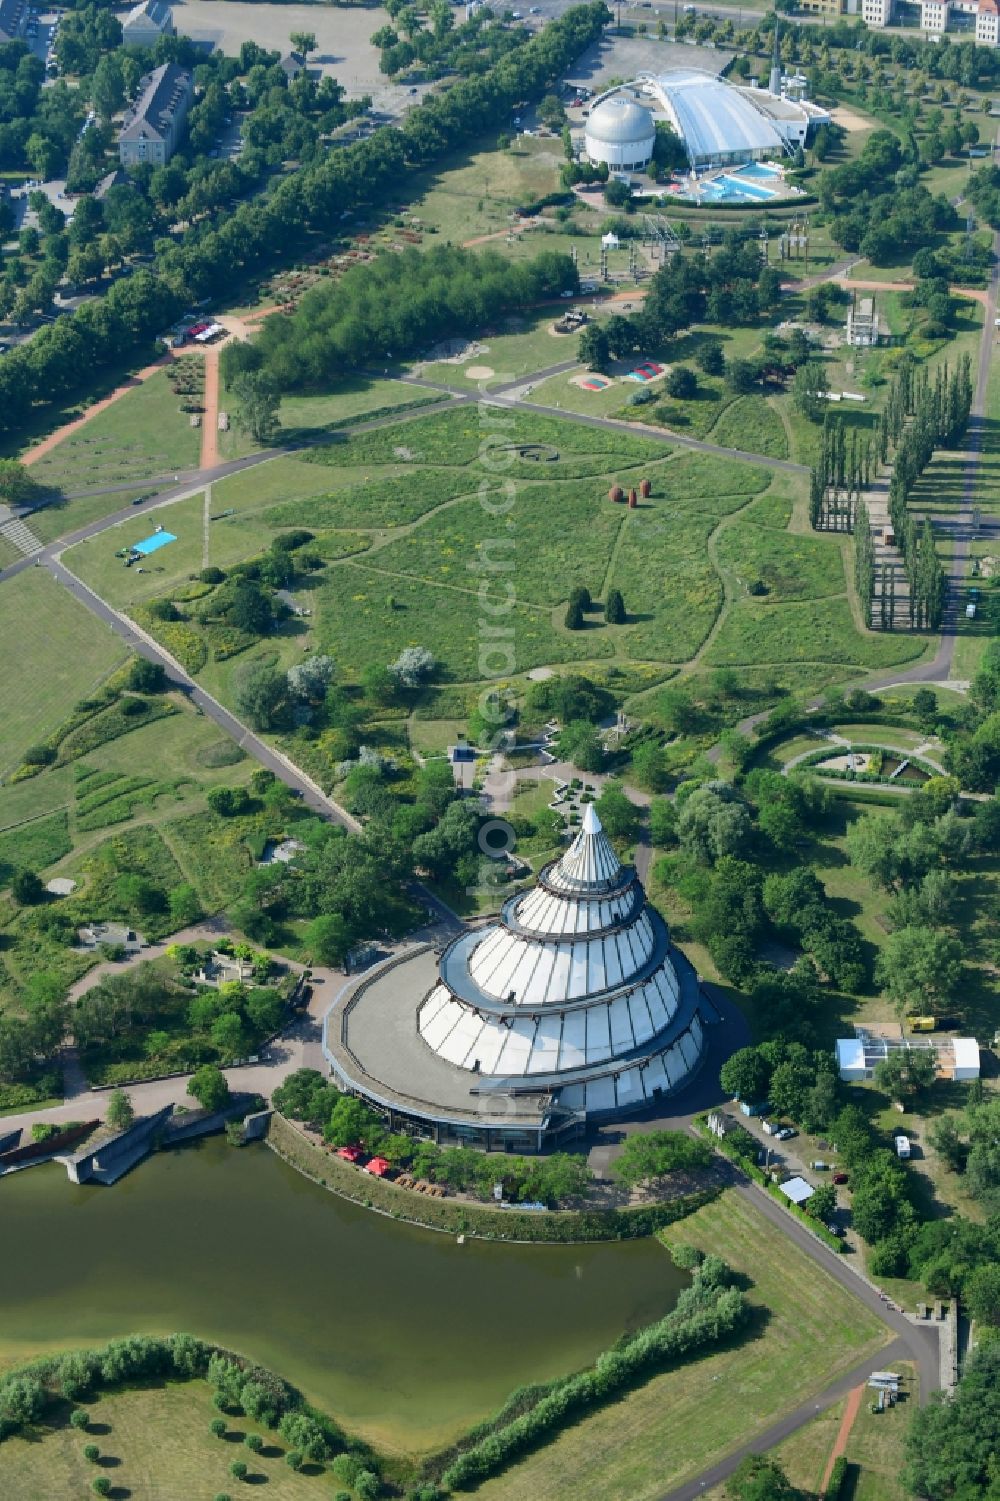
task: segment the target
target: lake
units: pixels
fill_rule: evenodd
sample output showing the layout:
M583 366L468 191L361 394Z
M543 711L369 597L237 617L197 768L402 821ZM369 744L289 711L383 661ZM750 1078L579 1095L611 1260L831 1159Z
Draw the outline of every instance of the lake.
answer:
M438 1446L498 1406L515 1386L570 1371L588 1362L622 1333L664 1315L687 1280L656 1240L571 1246L511 1246L470 1240L466 1244L373 1214L312 1184L262 1145L236 1149L217 1138L152 1157L112 1188L72 1185L56 1163L14 1174L0 1182L0 1357L7 1363L55 1348L89 1345L128 1333L188 1331L240 1351L281 1373L347 1428L386 1448L416 1453Z

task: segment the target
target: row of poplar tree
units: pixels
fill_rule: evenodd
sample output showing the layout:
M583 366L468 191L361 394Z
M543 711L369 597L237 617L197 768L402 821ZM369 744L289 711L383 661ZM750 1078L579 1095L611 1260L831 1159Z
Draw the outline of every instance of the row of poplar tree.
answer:
M909 357L903 359L892 381L882 413L877 417L873 436L863 440L855 429L848 434L842 419L828 419L824 426L819 461L810 474L810 518L813 526L854 531L856 584L868 627L873 624L877 595L879 626L890 630L895 625L895 569L877 563L872 528L862 492L869 486L877 463L885 466L893 454L888 500L890 518L907 577L910 628L935 630L940 626L947 583L928 518L919 525L907 507L910 495L937 448L954 448L964 436L971 410L973 391L970 356L964 354L955 370L942 363L932 376Z

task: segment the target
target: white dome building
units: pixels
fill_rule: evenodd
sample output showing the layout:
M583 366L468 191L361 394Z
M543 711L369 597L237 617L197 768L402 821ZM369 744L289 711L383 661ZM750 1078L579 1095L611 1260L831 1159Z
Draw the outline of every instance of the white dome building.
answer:
M613 94L596 104L587 120L585 128L585 152L593 164L605 163L611 170L642 170L652 158L656 136L655 123L648 109L624 94Z
M539 1147L581 1131L587 1124L637 1110L684 1086L700 1066L705 1044L700 987L692 966L672 945L665 921L648 904L634 868L621 865L590 804L580 832L562 858L543 868L534 887L509 898L495 922L463 932L443 953L434 973L425 950L366 983L345 1003L339 1048L331 1037L327 1055L342 1083L398 1116L433 1123L435 1137L493 1146ZM433 983L413 993L425 973Z

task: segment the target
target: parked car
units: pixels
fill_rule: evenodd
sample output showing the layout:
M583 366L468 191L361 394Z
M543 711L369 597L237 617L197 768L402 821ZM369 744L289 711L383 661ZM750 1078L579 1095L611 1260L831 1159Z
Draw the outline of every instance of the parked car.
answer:
M832 1222L825 1224L827 1231L837 1237L842 1238L845 1234L843 1227Z
M786 1140L794 1138L797 1134L796 1130L789 1126L783 1126L775 1132L777 1139L782 1140Z
M843 1171L838 1171L833 1174L832 1180L834 1184L842 1186L847 1184L849 1180L849 1176L847 1172Z
M829 1166L824 1160L814 1160L810 1165L814 1171L827 1171Z

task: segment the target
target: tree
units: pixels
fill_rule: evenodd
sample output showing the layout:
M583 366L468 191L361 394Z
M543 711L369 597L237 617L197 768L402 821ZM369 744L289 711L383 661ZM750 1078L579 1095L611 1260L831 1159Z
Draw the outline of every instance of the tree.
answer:
M807 1202L807 1211L809 1215L823 1222L828 1222L837 1209L837 1192L833 1184L825 1183L818 1186Z
M975 1268L965 1286L965 1301L967 1309L978 1324L1000 1328L1000 1265L994 1263Z
M333 657L321 654L314 654L289 669L287 675L288 684L291 691L298 698L312 702L322 701L333 679L335 668Z
M96 1464L100 1458L100 1449L96 1444L90 1443L84 1446L83 1453L85 1458L89 1463Z
M820 422L828 408L828 404L824 398L829 389L829 382L825 366L821 361L811 359L798 367L793 378L791 390L793 404L800 413L812 422Z
M195 887L187 883L181 883L171 889L168 895L168 906L172 925L175 929L184 928L198 921L202 914L201 902Z
M412 689L422 686L433 674L437 666L435 658L429 650L421 646L406 647L395 662L389 666L389 670L402 686Z
M927 1140L932 1150L938 1153L951 1171L960 1172L965 1164L967 1149L961 1137L957 1117L946 1113L927 1126Z
M957 938L922 927L905 927L889 935L876 961L876 978L902 1013L933 1005L940 1000L947 1004L947 999L959 986L962 968L962 946Z
M215 1064L204 1064L194 1073L189 1082L187 1091L206 1111L215 1112L222 1110L230 1100L230 1091L228 1083L222 1071Z
M796 1501L796 1494L780 1464L767 1456L755 1454L743 1459L726 1482L727 1496L733 1501Z
M20 462L10 459L0 459L0 501L11 507L18 507L30 504L41 492L41 487L31 476L29 471Z
M627 619L626 609L621 591L616 588L610 588L608 592L605 608L605 622L611 624L624 624Z
M665 383L667 392L671 397L682 400L689 400L695 398L698 392L698 385L697 378L691 368L681 365L676 365L671 368Z
M11 892L16 902L21 906L36 905L44 900L46 894L45 887L37 873L26 869L16 871L11 881Z
M318 916L310 922L303 936L304 945L314 962L327 967L339 967L343 965L352 941L350 929L342 915L335 913L326 913Z
M751 1104L766 1101L771 1077L771 1066L759 1048L750 1046L739 1049L723 1064L720 1073L720 1082L728 1095Z
M272 608L270 598L260 584L250 578L241 578L234 589L227 611L228 620L239 629L253 635L267 635L273 626Z
M680 1131L664 1130L628 1136L612 1168L614 1176L622 1183L630 1188L644 1182L656 1182L678 1171L689 1171L708 1166L711 1160L711 1150L706 1143L697 1140Z
M128 1094L120 1089L114 1089L110 1095L108 1104L107 1117L108 1124L117 1130L125 1130L133 1123L135 1116L134 1108Z
M287 677L265 661L251 661L238 668L233 676L233 700L237 713L246 718L255 729L266 730L272 727L285 698L287 687Z
M722 376L725 370L725 359L722 345L718 340L709 339L701 344L695 356L696 362L701 370L706 374L717 377Z
M677 819L678 840L686 853L701 864L711 864L726 855L736 855L745 847L752 831L749 812L730 783L713 782L697 788L685 801Z
M165 669L160 663L150 661L138 655L133 661L130 668L127 685L134 692L152 694L163 692L168 686Z
M932 730L936 724L938 715L938 702L936 693L931 688L921 687L914 693L912 703L913 710L921 727L926 730Z
M209 1426L212 1435L221 1439L227 1434L227 1425L225 1419L218 1417L212 1420Z
M594 806L605 830L610 837L630 843L636 839L639 829L640 811L626 795L620 782L609 780Z
M725 362L725 379L728 389L738 395L747 394L757 386L759 379L758 371L753 363L744 359L730 359Z
M229 1465L229 1472L234 1479L242 1481L246 1479L248 1472L248 1467L246 1463L242 1461L236 1460Z
M235 399L234 421L239 429L250 436L256 444L265 445L272 441L280 426L278 415L281 397L270 379L261 371L245 371L233 379L230 389Z
M968 1361L962 1378L951 1398L937 1398L920 1410L908 1433L906 1444L906 1465L902 1476L908 1492L935 1501L950 1501L958 1496L964 1501L985 1501L996 1493L996 1436L1000 1429L1000 1341L989 1340Z
M611 356L607 332L599 324L590 324L581 331L578 347L578 359L586 367L600 372L608 368Z
M575 631L583 629L586 623L583 609L578 599L572 598L568 602L564 620L564 624L567 630Z
M936 1076L936 1064L934 1051L919 1049L894 1051L878 1062L875 1069L875 1083L894 1098L926 1090L934 1083Z
M317 45L316 34L309 31L295 31L290 34L290 41L294 50L307 58L310 52L316 50Z

